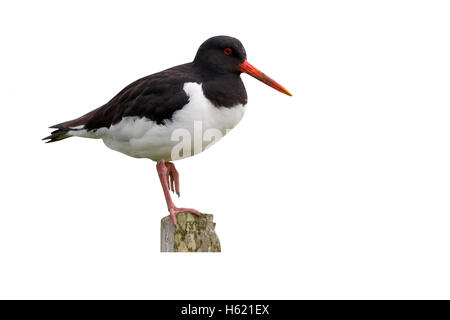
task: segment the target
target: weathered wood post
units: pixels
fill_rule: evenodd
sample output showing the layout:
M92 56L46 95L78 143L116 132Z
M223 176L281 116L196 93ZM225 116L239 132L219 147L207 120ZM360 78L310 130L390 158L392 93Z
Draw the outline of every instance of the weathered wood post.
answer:
M177 216L177 225L174 226L169 215L161 219L161 252L221 252L220 242L215 232L215 224L213 221L213 215L209 214L205 214L201 217L190 213L179 213Z

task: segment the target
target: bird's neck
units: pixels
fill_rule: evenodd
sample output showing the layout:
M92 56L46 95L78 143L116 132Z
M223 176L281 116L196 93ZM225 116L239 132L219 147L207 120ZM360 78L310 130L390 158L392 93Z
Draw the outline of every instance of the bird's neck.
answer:
M240 76L240 75L228 73L229 74L222 74L206 75L202 77L202 87L205 97L209 99L216 107L233 107L237 105L245 105L247 102L247 96L245 88Z

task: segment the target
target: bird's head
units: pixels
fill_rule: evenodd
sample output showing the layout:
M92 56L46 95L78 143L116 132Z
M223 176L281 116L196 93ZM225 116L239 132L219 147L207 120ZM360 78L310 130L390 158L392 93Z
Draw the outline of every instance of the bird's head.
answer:
M235 38L227 36L216 36L205 41L198 50L194 60L194 63L202 68L215 73L228 74L230 73L239 75L243 72L248 74L259 80L269 86L287 95L291 96L291 93L286 89L275 81L248 63L246 52L241 42Z

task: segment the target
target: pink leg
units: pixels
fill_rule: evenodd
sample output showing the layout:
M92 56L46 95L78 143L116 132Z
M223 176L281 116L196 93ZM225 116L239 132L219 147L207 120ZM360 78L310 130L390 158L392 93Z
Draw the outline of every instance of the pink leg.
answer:
M168 184L171 191L174 192L180 197L179 184L179 175L177 170L176 169L174 164L170 162L165 162L166 166L166 167L168 170Z
M173 223L176 225L177 221L176 214L183 212L190 212L202 217L202 213L194 209L186 208L179 208L175 206L171 198L170 193L171 190L176 192L179 197L179 176L177 171L173 163L161 161L156 164L158 174L160 179L169 212Z

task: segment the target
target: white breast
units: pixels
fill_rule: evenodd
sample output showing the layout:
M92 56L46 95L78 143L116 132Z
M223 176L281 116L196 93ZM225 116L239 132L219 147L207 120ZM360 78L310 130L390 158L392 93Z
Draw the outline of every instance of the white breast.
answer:
M163 160L169 161L191 156L202 151L222 138L226 133L237 125L242 118L245 111L244 105L239 104L230 108L226 107L215 107L204 95L201 85L196 83L185 83L183 89L189 97L189 103L172 115L172 120L167 122L163 125L159 125L155 122L145 118L133 117L127 117L109 128L100 128L94 136L103 139L104 143L110 148L133 157L142 158L149 158L156 161ZM79 136L95 137L88 132L82 134L78 131Z

